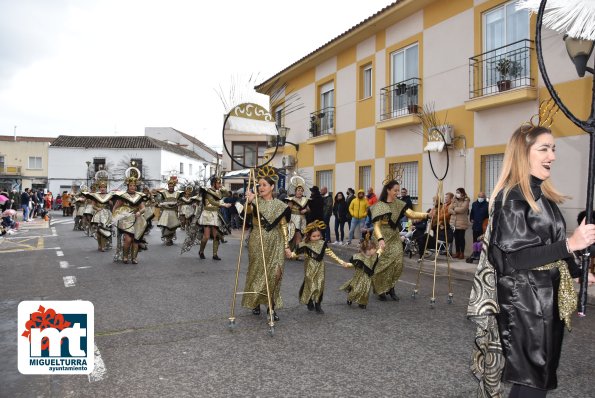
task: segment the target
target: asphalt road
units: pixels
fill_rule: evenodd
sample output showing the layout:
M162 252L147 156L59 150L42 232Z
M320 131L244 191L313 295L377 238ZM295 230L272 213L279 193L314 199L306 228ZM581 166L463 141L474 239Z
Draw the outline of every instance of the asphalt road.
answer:
M346 306L344 293L337 289L353 272L329 262L323 306L325 314L310 312L298 302L298 291L303 279L303 263L287 261L282 287L285 308L278 311L281 320L276 324L274 336L270 338L264 314L254 317L247 308L236 307L237 327L232 332L227 327L240 242L236 235L220 248L221 262L210 260L211 246L206 247L207 260L198 260L197 250L179 255L185 232L179 231L175 246L167 247L161 243L157 228L149 236L150 250L139 254L139 265L112 263L113 252L97 253L95 240L72 230L72 222L56 213L49 228L39 221L0 243L0 386L0 397L211 397L248 396L473 397L476 385L468 369L474 330L465 315L470 286L470 274L456 273L452 279L453 304L447 304L448 282L441 267L436 284L436 305L430 306L432 275L421 274L418 298L410 298L418 275L416 264L409 261L397 290L402 300L381 302L371 296L367 310ZM69 375L39 376L21 375L17 369L17 306L20 301L33 299L56 300L90 300L95 306L95 340L105 371L87 376ZM591 390L595 334L595 308L589 307L589 317L575 320L572 333L567 333L559 373L559 388L547 396L564 398L594 396ZM74 285L66 288L63 277L75 276ZM346 260L352 251L342 248L336 251ZM241 291L247 262L244 258L239 286Z

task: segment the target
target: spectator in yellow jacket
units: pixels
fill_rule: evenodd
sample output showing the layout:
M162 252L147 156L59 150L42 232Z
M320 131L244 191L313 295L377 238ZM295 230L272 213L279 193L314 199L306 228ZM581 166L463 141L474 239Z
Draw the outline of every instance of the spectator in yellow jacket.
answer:
M361 228L365 221L367 214L368 207L368 202L363 189L359 189L357 193L357 197L352 200L349 206L349 212L352 218L351 221L349 233L349 238L347 244L351 244L351 242L354 236L355 229L359 226L361 232Z

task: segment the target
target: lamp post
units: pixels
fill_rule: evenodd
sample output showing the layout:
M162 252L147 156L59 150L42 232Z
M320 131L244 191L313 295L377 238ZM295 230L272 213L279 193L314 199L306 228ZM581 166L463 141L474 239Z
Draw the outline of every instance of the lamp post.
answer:
M299 144L294 143L286 140L288 134L290 130L290 128L282 126L277 128L279 134L278 137L278 145L280 146L284 146L285 144L289 144L295 147L296 151L299 151Z
M87 167L86 170L86 184L88 190L89 184L89 170L91 162L92 161L87 161L85 162Z
M542 0L539 7L537 15L536 32L536 49L538 64L545 85L555 103L564 114L567 117L577 126L590 135L590 145L587 188L586 215L586 223L589 224L593 223L592 211L594 199L595 173L595 79L594 69L586 66L593 50L594 43L591 41L572 38L565 36L564 39L567 51L575 66L580 77L583 77L586 71L594 75L593 91L591 102L591 111L588 119L584 121L577 118L563 103L552 85L546 70L543 58L541 38L541 32L544 12L547 0ZM583 273L580 283L580 287L578 309L579 316L584 316L586 312L588 278L590 259L590 253L589 248L584 250L582 261Z

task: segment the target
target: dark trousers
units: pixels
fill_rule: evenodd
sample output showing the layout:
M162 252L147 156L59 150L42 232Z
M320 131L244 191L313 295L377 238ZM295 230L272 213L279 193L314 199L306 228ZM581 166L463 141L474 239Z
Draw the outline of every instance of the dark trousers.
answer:
M331 242L331 234L330 229L331 231L330 222L330 215L327 219L327 217L324 217L324 222L326 225L326 227L324 231L324 238L327 242Z
M483 231L479 231L473 230L472 232L473 236L473 240L474 242L478 240L476 239L483 234Z
M510 391L509 398L544 398L547 394L547 390L543 390L532 387L517 384L513 384L513 385Z
M335 224L334 229L335 231L336 241L344 242L344 225L348 222L345 220L339 221L339 219L335 217Z
M455 245L456 253L464 253L465 249L465 234L466 230L464 229L455 229L454 234Z

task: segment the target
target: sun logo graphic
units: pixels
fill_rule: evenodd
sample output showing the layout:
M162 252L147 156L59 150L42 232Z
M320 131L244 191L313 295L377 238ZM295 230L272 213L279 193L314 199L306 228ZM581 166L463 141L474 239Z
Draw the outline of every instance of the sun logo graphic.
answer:
M88 301L22 301L18 307L18 369L23 374L88 374L92 372L94 365L94 308L92 303Z

